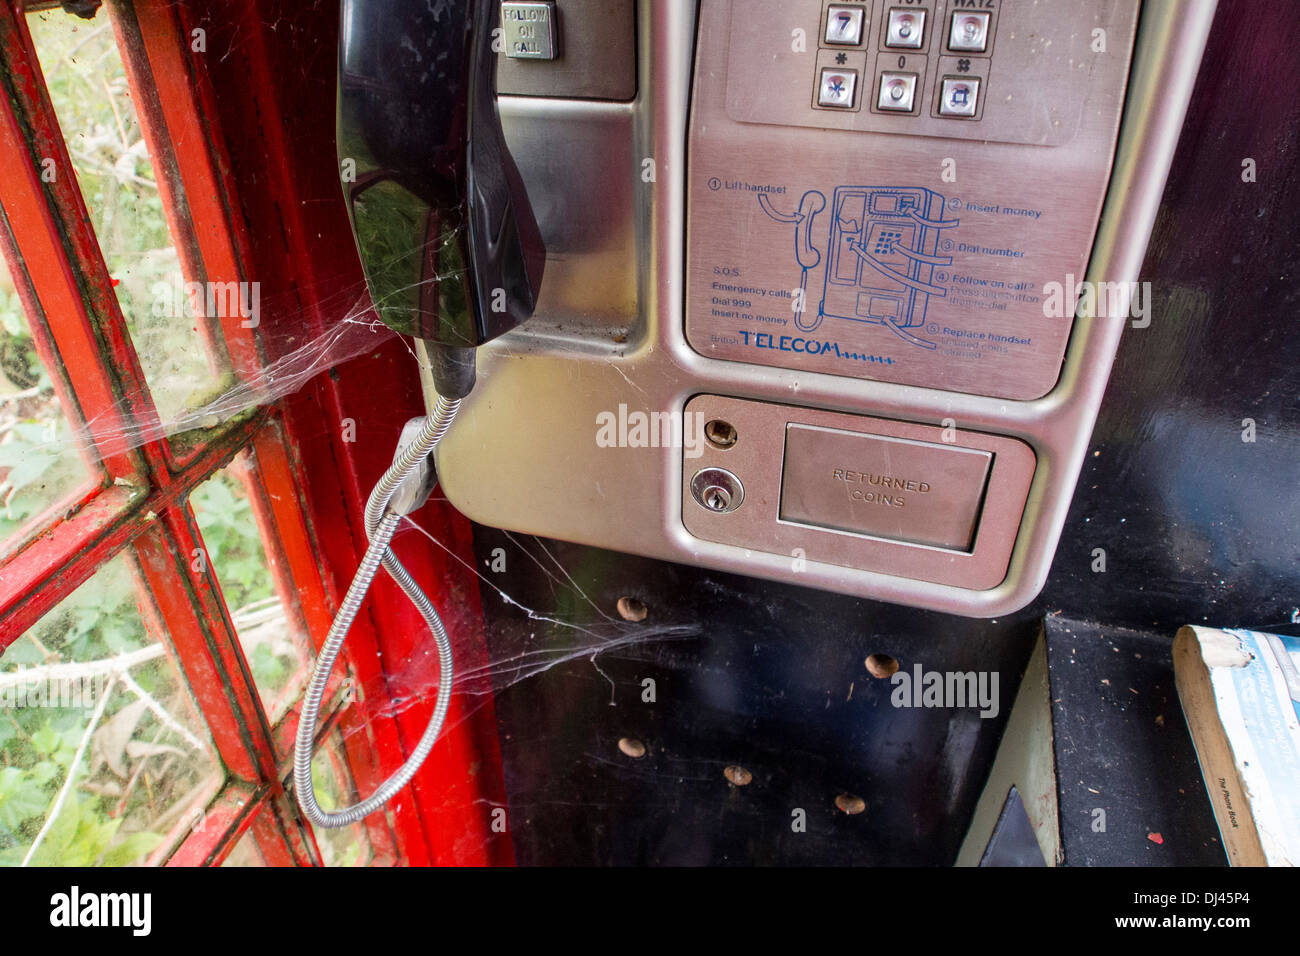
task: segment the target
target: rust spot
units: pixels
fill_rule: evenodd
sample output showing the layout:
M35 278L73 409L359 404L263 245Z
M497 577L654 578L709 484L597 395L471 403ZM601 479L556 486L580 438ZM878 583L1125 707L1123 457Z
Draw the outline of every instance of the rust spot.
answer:
M1164 842L1162 834L1158 832L1149 832L1147 836L1148 840L1160 846Z
M618 746L621 752L627 756L635 759L639 759L645 756L646 750L644 743L637 739L628 737L622 737L618 742Z
M855 815L860 814L865 811L866 807L865 801L860 797L850 794L845 793L838 795L835 799L835 805L839 810L848 815Z
M618 599L616 607L619 614L623 619L632 622L644 621L648 614L648 609L645 603L634 597L624 596Z
M890 677L898 671L899 667L898 661L890 655L884 654L872 654L866 658L865 663L866 670L875 678L882 679Z
M752 780L752 774L743 767L736 765L729 765L724 770L724 775L729 782L738 787L747 786Z

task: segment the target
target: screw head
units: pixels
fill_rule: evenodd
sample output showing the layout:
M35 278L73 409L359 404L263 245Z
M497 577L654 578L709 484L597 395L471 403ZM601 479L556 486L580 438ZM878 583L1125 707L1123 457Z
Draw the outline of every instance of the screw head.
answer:
M737 429L730 423L722 420L715 419L706 423L704 430L705 438L716 448L729 448L736 444L738 437Z

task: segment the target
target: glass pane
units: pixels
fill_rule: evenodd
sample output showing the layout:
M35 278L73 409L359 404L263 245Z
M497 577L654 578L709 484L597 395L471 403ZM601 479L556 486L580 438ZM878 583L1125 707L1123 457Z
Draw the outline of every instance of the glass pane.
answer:
M343 805L355 802L358 798L350 776L342 745L341 734L336 729L325 740L313 760L313 783L318 803L325 811L333 810ZM313 828L323 863L327 866L367 866L371 861L373 855L363 824L356 824L343 828Z
M125 865L157 860L185 835L225 775L186 687L163 644L147 633L138 608L134 577L126 557L110 561L0 656L0 865Z
M31 331L6 262L0 256L0 546L16 542L19 528L33 529L33 518L89 483L91 477L74 438L48 375L34 348Z
M265 710L272 724L288 710L304 688L307 673L306 637L293 614L277 595L270 566L244 481L248 480L248 457L244 452L230 465L196 488L189 499L202 536L208 562L216 574Z
M158 187L107 12L101 8L91 21L55 9L29 14L28 26L89 214L158 411L169 433L188 426L175 420L188 408L200 407L213 397L219 376L198 332L207 319L193 316L177 252L169 232Z
M250 828L235 844L227 858L221 865L225 867L263 867L267 865L258 846L253 830Z

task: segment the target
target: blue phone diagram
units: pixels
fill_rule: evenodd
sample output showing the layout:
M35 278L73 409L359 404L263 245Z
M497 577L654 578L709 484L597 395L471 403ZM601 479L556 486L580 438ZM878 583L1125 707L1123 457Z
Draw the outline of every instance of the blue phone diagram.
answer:
M822 323L820 313L809 320L806 305L807 282L810 270L820 264L822 257L820 250L812 244L811 231L813 223L818 213L825 208L825 197L820 191L811 190L803 194L797 211L790 214L781 213L772 205L767 194L760 194L758 198L760 206L769 217L779 222L788 223L795 225L795 258L801 269L799 292L799 303L806 306L795 312L794 320L797 327L806 333L814 330Z
M946 197L923 187L838 186L831 199L831 219L825 254L813 244L811 230L817 214L827 206L824 194L812 189L803 195L797 212L788 215L777 210L765 193L758 197L760 207L774 221L795 224L796 260L802 269L800 288L806 295L809 271L824 263L823 292L815 316L808 309L796 313L795 324L803 331L814 331L826 317L883 325L913 345L931 350L937 346L910 330L923 327L930 296L947 297L947 288L936 282L935 268L951 265L952 257L941 253L941 234L960 225L958 219L945 219Z

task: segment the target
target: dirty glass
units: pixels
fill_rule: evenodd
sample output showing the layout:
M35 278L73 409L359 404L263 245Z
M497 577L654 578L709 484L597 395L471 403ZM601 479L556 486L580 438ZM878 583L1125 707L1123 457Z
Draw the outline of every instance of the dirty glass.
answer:
M227 467L196 488L189 499L201 532L207 561L215 573L263 705L272 723L284 715L300 694L305 683L309 656L306 652L307 638L292 609L286 607L274 588L270 562L257 525L245 481L251 458L245 452Z
M13 545L36 526L35 519L91 482L91 476L53 386L50 375L39 357L7 263L0 256L0 552Z
M203 288L188 285L168 226L156 176L107 11L102 8L88 21L56 9L30 13L27 20L44 77L93 227L149 387L166 432L183 430L186 410L205 404L222 380L224 367L217 334L204 341L210 323L227 319L209 319L209 297ZM223 296L219 305L231 312L230 321L241 321L237 303Z
M190 831L225 776L204 726L164 643L147 631L138 605L140 593L128 557L112 559L0 655L0 865L123 865L156 862Z

